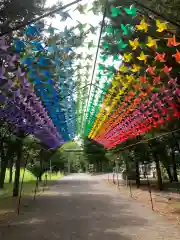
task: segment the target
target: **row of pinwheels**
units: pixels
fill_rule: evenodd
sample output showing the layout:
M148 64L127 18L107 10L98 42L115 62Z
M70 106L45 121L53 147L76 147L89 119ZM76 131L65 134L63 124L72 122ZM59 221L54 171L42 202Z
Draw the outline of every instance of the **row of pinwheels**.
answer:
M50 24L46 25L46 21L30 25L26 27L23 35L23 30L18 34L15 33L13 38L4 36L0 40L0 51L1 61L0 76L1 92L0 111L1 117L18 128L39 138L43 143L51 148L56 148L65 142L74 138L81 129L83 119L84 107L88 92L88 80L91 68L92 55L90 52L94 46L93 41L88 41L89 35L96 33L97 27L85 24L72 20L75 25L69 27L65 26L60 29L54 27ZM71 10L66 10L58 13L61 17L61 21L64 22L69 18L73 19L70 14ZM78 5L75 9L84 14L85 5ZM83 52L83 48L88 48L85 55L79 54L79 47Z
M178 80L180 57L179 47L180 43L176 41L176 29L161 20L139 14L137 9L130 7L129 10L124 8L112 8L112 17L121 17L123 23L118 26L114 27L110 25L104 42L103 44L106 52L114 53L114 59L117 59L117 48L119 56L123 56L123 61L120 67L119 71L115 71L111 86L106 93L93 124L88 136L102 144L108 148L112 148L126 140L148 132L155 128L159 128L164 125L170 120L180 117L179 103L180 92L180 88ZM107 74L108 70L103 64L102 70L100 74ZM106 60L106 54L102 57Z

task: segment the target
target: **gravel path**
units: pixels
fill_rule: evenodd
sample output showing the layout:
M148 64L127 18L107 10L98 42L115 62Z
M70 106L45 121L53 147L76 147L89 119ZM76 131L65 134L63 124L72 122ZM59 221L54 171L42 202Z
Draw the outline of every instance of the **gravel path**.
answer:
M28 205L23 207L20 216L14 218L9 226L0 226L0 239L7 240L21 239L22 240L53 240L57 239L68 240L128 240L175 240L180 239L180 231L176 225L173 225L162 217L153 212L145 207L142 207L140 203L121 196L117 189L106 184L97 177L93 177L83 174L73 174L60 180L56 186L52 187L50 191L45 192L42 196L37 196L37 200L34 202L31 200Z

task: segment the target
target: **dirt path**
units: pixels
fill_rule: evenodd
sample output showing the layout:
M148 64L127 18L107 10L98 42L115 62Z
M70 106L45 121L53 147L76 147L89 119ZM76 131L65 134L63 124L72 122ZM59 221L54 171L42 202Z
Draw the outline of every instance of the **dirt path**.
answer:
M42 196L38 196L35 202L30 202L29 205L23 208L20 216L14 218L9 226L0 226L0 239L7 240L21 239L22 240L53 240L57 239L68 240L85 240L89 239L94 240L153 240L175 240L179 239L180 233L179 228L169 222L163 218L135 201L121 197L119 192L114 188L107 185L96 177L92 177L82 174L80 175L73 175L66 177L59 181L57 185L52 188Z

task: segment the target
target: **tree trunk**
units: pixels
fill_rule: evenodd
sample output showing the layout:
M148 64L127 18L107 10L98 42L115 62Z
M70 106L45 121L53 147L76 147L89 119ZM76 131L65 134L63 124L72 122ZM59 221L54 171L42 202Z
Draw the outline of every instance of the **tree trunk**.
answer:
M14 160L10 159L9 164L9 183L12 183L13 173L13 161Z
M173 178L170 167L167 165L163 163L164 166L168 175L169 181L172 182L173 182Z
M139 166L139 162L135 159L136 175L136 185L138 189L140 186L140 177Z
M155 158L156 168L157 174L157 178L158 188L159 190L163 190L163 184L162 180L161 171L160 167L159 160L156 154L154 154Z
M20 171L21 163L22 155L23 139L23 135L22 137L20 133L20 139L17 140L17 157L15 167L16 168L15 175L14 185L13 192L13 197L17 197L19 194L19 187L20 175Z
M2 161L1 159L1 165L0 180L0 188L4 188L4 184L5 180L6 170L8 161L5 160L7 159L3 159Z
M10 142L6 153L6 155L4 151L4 147L2 144L1 155L1 166L0 181L0 188L3 188L4 187L4 183L6 174L6 170L8 165L8 162L11 156L12 156L13 146Z
M173 179L175 182L179 182L178 181L177 167L176 164L175 154L172 148L172 159L173 173Z
M176 160L175 151L173 150L177 149L176 150L180 151L179 144L174 133L172 133L173 138L175 142L175 148L176 149L172 149L172 153L173 167L173 175L174 181L178 182L178 178L177 169Z

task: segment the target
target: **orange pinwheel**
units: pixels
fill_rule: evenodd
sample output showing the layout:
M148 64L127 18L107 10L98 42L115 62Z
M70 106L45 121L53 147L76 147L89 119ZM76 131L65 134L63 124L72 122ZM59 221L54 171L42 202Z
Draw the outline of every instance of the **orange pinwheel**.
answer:
M152 92L153 88L153 87L149 85L149 86L146 87L146 92L148 93Z
M139 95L140 98L142 98L146 96L148 94L144 92L141 92Z
M140 90L141 87L140 84L136 84L132 86L134 87L133 88L136 90Z
M145 76L140 76L140 79L141 83L147 83L148 82Z
M146 72L147 72L152 75L155 75L156 66L153 67L149 66L148 67L146 70Z
M178 43L176 42L176 38L174 34L172 38L168 38L168 41L167 46L172 47L178 46L180 43Z
M171 72L172 68L173 67L169 67L165 65L164 66L164 67L161 71L165 73L167 73Z
M156 61L165 62L165 58L164 60L166 54L165 53L159 54L161 53L156 52L156 55L155 59Z
M176 62L180 64L180 52L177 50L176 49L176 54L172 56L175 57L176 61Z

